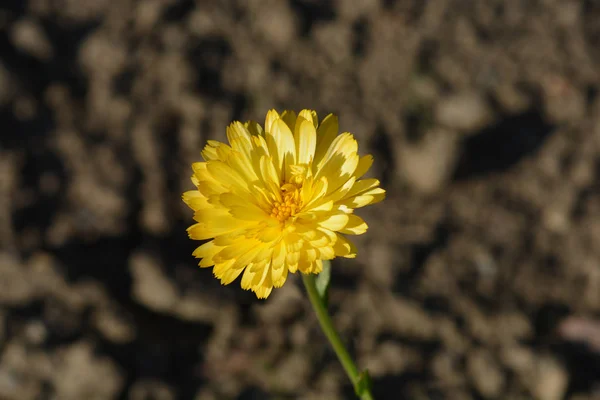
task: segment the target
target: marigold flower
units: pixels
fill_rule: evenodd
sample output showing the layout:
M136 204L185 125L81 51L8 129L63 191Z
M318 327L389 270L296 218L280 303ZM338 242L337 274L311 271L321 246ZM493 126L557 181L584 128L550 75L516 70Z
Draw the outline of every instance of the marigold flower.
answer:
M230 145L210 140L202 152L205 162L194 163L192 181L198 189L183 193L183 200L194 212L194 219L197 223L188 228L189 238L197 240L213 239L198 247L192 255L200 259L200 267L213 267L213 273L224 284L232 283L242 272L241 288L255 292L258 298L267 298L274 287L282 287L289 273L319 274L323 267L322 260L329 260L337 256L351 258L356 256L355 246L343 235L358 235L367 231L367 225L353 210L383 200L385 193L377 179L360 179L372 165L372 155L359 156L357 142L349 132L338 135L338 119L331 113L319 123L315 111L303 110L297 115L292 111L284 111L281 115L273 109L267 113L264 129L256 122L233 122L226 130Z

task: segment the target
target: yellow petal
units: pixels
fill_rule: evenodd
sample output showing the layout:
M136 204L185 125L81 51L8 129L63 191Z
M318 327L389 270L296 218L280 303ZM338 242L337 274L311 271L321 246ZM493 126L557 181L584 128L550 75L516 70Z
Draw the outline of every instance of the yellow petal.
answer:
M233 168L246 182L253 182L259 179L254 166L251 151L249 146L246 151L233 150L226 159L226 163ZM235 147L245 147L241 143L244 139L236 138L232 140Z
M197 210L207 208L212 208L213 206L209 204L206 197L201 194L198 190L192 190L184 193L182 197L185 204L189 206L193 210Z
M292 110L286 110L284 111L283 111L280 118L284 121L291 131L293 131L296 124L296 120L297 118L296 113Z
M267 298L270 294L273 288L273 284L271 276L271 274L267 273L266 272L264 279L261 284L261 285L253 287L252 289L260 300L262 298ZM266 268L268 272L270 268L267 266Z
M305 273L310 273L317 274L323 271L323 265L322 260L318 259L317 259L308 266L310 267L307 268Z
M297 266L297 271L298 269L301 273L308 274L311 267L312 261L310 261L306 259L301 257ZM292 271L290 272L294 272L296 271Z
M242 255L236 258L234 263L231 268L236 269L243 268L247 266L254 261L255 261L257 254L261 252L262 247L254 243L254 246Z
M285 237L285 248L288 253L291 252L296 252L301 250L303 246L304 242L303 240L303 236L295 232L289 232Z
M215 264L214 268L213 269L213 275L218 278L221 279L224 275L230 268L233 263L234 260L229 260L224 262Z
M327 162L318 172L318 176L327 176L328 182L328 187L327 194L331 194L341 189L349 180L353 179L352 175L355 169L359 159L358 154L351 154L347 156L338 153Z
M333 206L333 201L328 201L324 202L320 203L322 204L315 203L304 209L303 210L307 212L309 211L312 212L324 211L328 211L332 210Z
M325 176L321 177L310 186L309 187L307 182L303 187L301 192L302 200L305 204L303 210L307 209L307 210L314 206L318 202L323 199L326 194L328 190L328 179ZM306 190L304 186L307 186Z
M253 289L256 295L258 299L266 299L270 294L272 292L273 286L269 286L268 284L263 284L262 286ZM266 278L270 278L269 277L268 273Z
M369 179L365 179L356 181L352 187L348 192L344 198L347 198L358 195L370 190L379 187L380 183L378 179L371 178Z
M352 176L341 186L336 190L331 193L325 197L324 197L323 201L331 201L336 202L344 198L352 188L355 183L355 178L356 177Z
M199 265L202 268L213 266L215 263L213 259L214 255L215 255L223 248L215 245L214 241L209 242L205 243L197 248L192 254L195 258L201 258Z
M241 283L241 287L247 290L253 287L261 286L270 270L270 263L265 260L261 262L255 263L247 268L245 270Z
M280 180L271 157L263 156L260 160L260 166L261 176L264 184L267 189L272 194L277 196L279 201L281 200L280 189Z
M330 260L334 258L335 256L335 252L332 246L325 246L327 247L322 247L318 248L319 254L319 258L322 260Z
M344 159L346 159L351 155L356 153L358 149L358 145L352 134L345 132L335 138L320 161L317 167L319 169L333 158L339 155L343 156Z
M271 279L272 279L273 285L274 287L278 288L283 286L287 278L288 274L288 269L289 268L285 267L280 269L281 272L275 272L278 270L271 270L273 271Z
M215 245L214 241L210 241L203 244L196 248L192 254L194 257L198 258L202 258L210 256L216 254L216 252L220 251L220 247Z
M338 120L337 116L330 114L323 119L317 130L317 141L315 154L314 161L315 166L320 162L323 157L333 141L336 137L339 129Z
M258 122L252 121L248 121L244 123L244 126L252 136L256 136L263 135L264 133L263 129Z
M257 237L259 240L266 243L275 241L277 239L281 236L282 232L282 230L279 224L275 226L268 227L261 229Z
M247 196L242 197L231 193L224 193L219 196L221 204L228 208L231 215L236 218L247 221L262 221L270 216L267 213L253 202L254 199Z
M301 114L295 127L294 137L296 150L297 150L297 158L296 162L299 164L307 164L313 159L316 146L316 131L312 121L303 118Z
M329 229L321 228L316 229L316 236L309 241L310 245L317 249L322 247L331 246L335 243L336 239L336 234Z
M333 247L336 256L339 256L347 258L355 258L357 252L356 248L353 243L344 237L343 235L337 234L337 239Z
M264 155L270 156L269 150L266 141L265 137L261 136L252 136L252 143L253 149L252 147L253 163L256 159L260 159Z
M229 189L222 185L218 182L211 178L207 180L198 180L198 191L208 199L209 203L211 196L219 195L219 194L227 192Z
M273 249L273 252L271 266L274 269L279 270L283 268L286 254L285 245L284 241L280 241Z
M272 109L268 111L266 116L264 129L266 133L270 132L272 125L274 121L280 118L280 117L276 110Z
M350 133L343 133L334 140L327 152L317 167L317 171L315 176L317 179L323 176L327 177L329 186L328 193L331 193L339 188L350 179L356 168L359 161L359 157L357 153L357 143Z
M315 261L318 255L318 253L316 249L312 248L312 249L307 250L305 254L305 259L311 263Z
M286 270L288 270L289 273L295 273L298 269L298 263L294 264L288 264Z
M199 210L195 212L194 217L195 221L201 221L188 228L188 233L191 239L200 240L204 240L212 238L219 235L229 233L235 230L251 226L251 222L239 220L228 214L226 210L218 209L213 210Z
M345 206L352 209L363 207L367 205L373 204L381 201L385 199L386 193L384 189L379 188L375 188L368 191L359 195L347 198L337 203L337 205L341 206Z
M328 229L332 231L338 231L346 227L349 222L350 218L347 214L343 213L339 214L334 214L329 216L321 221L317 221L317 224L322 227Z
M235 269L234 268L230 268L221 274L220 278L221 282L223 285L227 285L234 281L241 273L244 270L239 268Z
M341 166L340 173L339 175L343 178L342 182L346 182L354 173L356 169L360 158L357 153L353 153L348 156L345 163ZM336 189L340 186L332 185L333 188Z
M369 154L366 155L361 157L360 158L358 164L355 171L354 170L354 175L356 179L359 179L369 170L373 163L373 156Z
M249 251L257 246L257 242L254 240L244 239L224 248L214 257L215 261L219 262L223 262L227 260L235 259L249 252Z
M215 179L213 177L208 171L207 162L198 162L192 164L192 168L194 172L195 180L195 184L200 192L202 194L206 197L216 194L223 193L227 191L227 186Z
M272 210L273 206L272 201L274 200L281 201L281 195L278 190L275 194L266 192L268 189L266 187L255 182L250 184L250 191L254 196L254 202L261 208L266 211Z
M217 141L211 140L209 140L204 148L201 153L205 161L216 160L220 159L217 151L219 147L223 146L226 148L230 147L222 143Z
M246 238L245 234L247 230L245 226L244 228L233 231L229 233L219 235L215 237L214 242L216 246L225 247L231 245L241 240Z
M250 133L244 125L240 121L236 121L227 126L226 133L228 140L232 146L232 148L241 152L246 150L242 148L236 149L232 142L236 139L241 139L242 143L246 144L246 149L251 149Z
M273 163L280 179L280 181L284 181L286 177L286 166L295 164L295 157L296 153L293 134L290 129L284 121L280 119L278 119L273 122L270 130L266 134L266 140L270 153L273 158Z
M300 257L300 253L299 251L291 252L288 251L287 255L286 253L286 264L290 265L296 265L298 262Z
M367 224L359 217L353 214L349 214L349 220L347 224L344 228L339 230L340 233L358 235L365 233L368 228Z
M208 174L207 169L207 162L196 162L192 164L192 170L194 171L194 175L200 180L205 180L209 178L210 178L210 174Z
M209 161L207 164L207 169L213 178L219 182L230 187L235 187L239 189L247 190L248 186L248 182L243 179L233 168L224 162L214 160L216 161Z
M314 128L316 129L318 125L318 119L316 111L307 109L303 109L299 114L299 116L311 122L312 123Z
M265 245L261 245L261 250L257 255L255 259L255 263L263 262L266 263L266 262L271 263L272 256L273 252L273 248L270 243Z

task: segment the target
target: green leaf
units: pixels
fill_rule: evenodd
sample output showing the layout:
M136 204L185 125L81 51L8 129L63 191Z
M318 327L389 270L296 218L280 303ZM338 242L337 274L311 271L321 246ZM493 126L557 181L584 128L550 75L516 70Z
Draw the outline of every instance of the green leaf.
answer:
M355 385L355 391L357 395L362 398L362 396L368 393L371 393L372 387L372 380L367 370L365 368L359 375Z
M326 307L328 303L328 291L330 283L331 273L331 264L329 260L323 260L323 270L317 275L315 285L320 298Z

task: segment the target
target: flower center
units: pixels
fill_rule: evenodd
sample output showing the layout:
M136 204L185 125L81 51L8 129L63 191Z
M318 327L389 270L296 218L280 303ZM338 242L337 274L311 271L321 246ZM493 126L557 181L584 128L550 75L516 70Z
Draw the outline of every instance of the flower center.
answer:
M302 206L302 202L300 198L300 191L296 185L287 183L281 187L282 197L282 201L276 201L273 203L273 207L271 211L271 216L275 218L281 222L285 222L290 217L295 215L299 211Z

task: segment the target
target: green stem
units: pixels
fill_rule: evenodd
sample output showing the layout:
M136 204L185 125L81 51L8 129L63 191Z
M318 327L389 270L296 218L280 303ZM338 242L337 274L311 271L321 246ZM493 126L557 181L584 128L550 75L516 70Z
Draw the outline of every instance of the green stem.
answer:
M307 293L318 320L322 329L332 346L338 358L351 381L357 393L360 377L358 369L343 343L338 333L334 327L331 319L327 311L327 307L320 297L316 287L316 275L312 274L301 274ZM373 400L373 397L369 390L364 390L361 396L361 400Z

